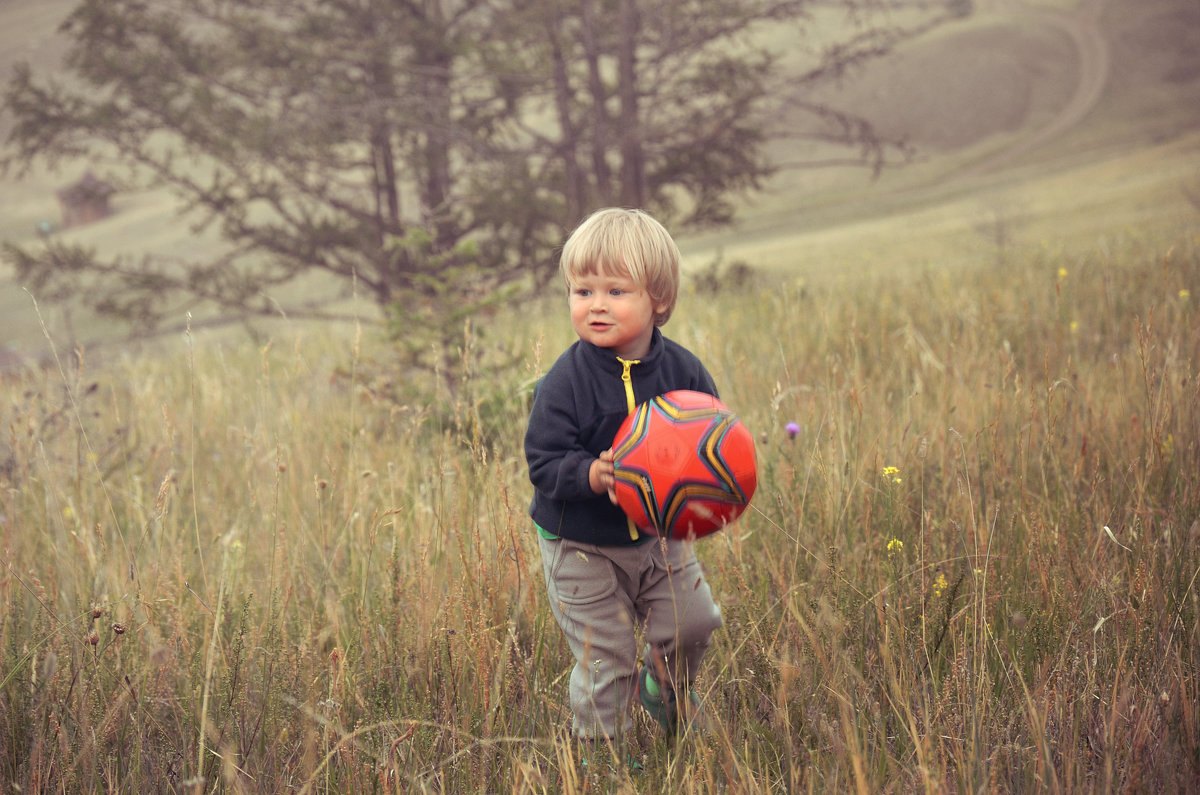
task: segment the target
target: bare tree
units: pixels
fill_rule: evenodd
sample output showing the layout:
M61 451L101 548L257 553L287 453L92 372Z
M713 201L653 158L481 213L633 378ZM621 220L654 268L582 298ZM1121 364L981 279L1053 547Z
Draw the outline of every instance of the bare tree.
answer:
M57 163L85 154L119 185L170 187L194 229L218 229L225 249L208 259L110 257L51 238L30 248L4 247L22 282L43 298L77 296L97 312L124 318L138 331L159 327L205 305L244 315L275 315L282 288L315 271L367 292L395 323L415 363L461 332L463 318L519 285L553 272L553 253L566 231L591 209L611 203L646 207L680 226L730 223L738 196L757 189L773 169L764 152L770 121L784 101L801 108L802 98L776 92L777 55L757 43L764 25L793 25L799 43L808 13L833 6L849 15L842 44L825 50L812 70L791 80L794 88L816 85L942 20L953 3L786 0L585 0L576 5L552 0L135 0L82 0L62 26L72 42L65 75L35 75L27 65L17 69L5 92L4 107L13 119L4 168L20 170L39 160ZM814 104L815 134L844 143L860 161L878 168L886 148L866 125ZM288 305L291 315L329 317L319 301Z

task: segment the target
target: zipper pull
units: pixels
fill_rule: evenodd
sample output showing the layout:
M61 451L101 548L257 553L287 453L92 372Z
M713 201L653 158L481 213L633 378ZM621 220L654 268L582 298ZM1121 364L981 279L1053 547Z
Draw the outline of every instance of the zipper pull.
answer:
M632 384L631 367L636 364L641 364L640 360L627 360L617 357L617 360L623 365L623 371L621 375L621 379L624 384L627 401L627 409L631 414L636 408L636 402Z

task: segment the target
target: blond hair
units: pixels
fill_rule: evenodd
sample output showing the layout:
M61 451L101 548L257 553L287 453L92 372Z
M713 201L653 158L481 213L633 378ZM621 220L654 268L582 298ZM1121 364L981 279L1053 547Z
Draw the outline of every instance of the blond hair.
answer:
M644 289L656 306L663 305L665 310L655 315L655 326L662 326L669 319L677 300L681 254L675 242L662 224L643 211L634 209L606 208L595 212L582 222L567 239L560 258L560 271L569 290L581 277L592 275L627 275L640 289Z

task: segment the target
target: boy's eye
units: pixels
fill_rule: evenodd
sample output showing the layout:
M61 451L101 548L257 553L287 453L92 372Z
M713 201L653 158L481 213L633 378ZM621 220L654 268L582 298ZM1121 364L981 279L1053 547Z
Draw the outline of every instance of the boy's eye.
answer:
M611 296L619 296L627 292L619 288L614 288L609 291Z

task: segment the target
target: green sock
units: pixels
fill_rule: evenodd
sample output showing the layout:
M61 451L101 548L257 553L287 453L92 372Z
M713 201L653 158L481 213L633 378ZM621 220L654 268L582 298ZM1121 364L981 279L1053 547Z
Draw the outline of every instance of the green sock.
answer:
M662 692L658 684L651 675L647 672L645 676L646 686L646 690L649 695L654 698L660 697Z

